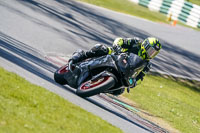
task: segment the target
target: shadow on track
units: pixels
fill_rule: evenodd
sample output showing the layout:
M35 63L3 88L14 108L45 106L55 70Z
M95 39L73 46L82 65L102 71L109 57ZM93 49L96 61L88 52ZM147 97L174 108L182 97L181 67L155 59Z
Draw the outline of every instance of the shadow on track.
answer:
M130 27L124 24L114 20L110 18L105 17L103 14L99 14L96 10L89 9L89 8L75 1L71 1L57 0L57 4L59 4L60 8L56 7L48 6L48 5L31 0L25 0L19 2L24 5L39 13L49 17L64 25L65 25L65 29L72 33L63 32L51 25L43 21L33 17L17 9L10 8L10 10L16 12L20 15L38 24L60 33L60 35L65 37L68 39L73 36L71 34L75 35L78 38L74 38L70 41L75 45L79 45L80 47L83 45L80 45L80 39L84 42L88 40L91 41L91 40L98 43L103 43L108 45L112 44L113 38L112 38L104 33L106 32L116 36L121 36L126 37L127 33L144 39L148 35L145 32L133 27L130 28ZM97 27L99 27L103 29L105 29L102 33ZM91 21L95 26L91 25L90 24ZM79 16L82 18L77 18L77 16ZM89 20L83 18L87 17ZM4 5L5 6L9 7L10 6ZM122 29L124 30L119 30Z
M47 4L31 0L18 1L27 7L56 21L63 25L64 25L66 32L60 30L52 25L50 25L44 21L35 18L30 15L20 11L16 9L12 11L18 12L18 14L38 24L48 28L59 34L64 37L66 41L79 47L79 48L88 49L87 44L92 42L97 43L101 43L109 45L113 42L114 38L119 36L124 37L130 37L135 36L139 37L143 39L151 35L144 31L137 28L133 26L127 25L111 18L106 17L103 13L96 10L78 2L70 0L58 0L54 1L55 4L50 6ZM200 61L199 60L200 56L176 46L172 45L165 41L161 40L163 45L163 49L159 55L153 62L153 69L161 71L167 74L188 79L196 80L200 81L200 70L198 69L200 65Z
M6 35L1 32L0 33L0 57L1 57L13 63L30 72L37 76L42 78L49 82L50 82L61 87L61 85L58 85L54 80L52 77L47 76L47 74L44 70L54 73L57 68L58 70L58 67L46 61L44 57L39 53L37 52L39 51L21 42L16 40L11 37ZM75 92L69 89L67 90L71 92ZM12 52L10 52L6 51L8 50ZM62 87L63 89L63 86Z

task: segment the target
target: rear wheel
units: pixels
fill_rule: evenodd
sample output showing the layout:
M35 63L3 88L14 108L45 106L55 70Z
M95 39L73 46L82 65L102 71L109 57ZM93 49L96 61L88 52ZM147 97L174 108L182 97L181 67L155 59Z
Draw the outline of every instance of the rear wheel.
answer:
M63 66L57 70L54 74L54 80L58 83L62 85L67 84L67 82L64 78L65 74L69 72L68 68L68 64L64 66Z
M115 81L113 77L109 76L102 76L104 77L100 77L94 80L89 80L85 82L79 86L76 92L77 94L78 95L82 97L87 97L95 95L105 91L106 90L110 89L110 88L114 87L115 83Z

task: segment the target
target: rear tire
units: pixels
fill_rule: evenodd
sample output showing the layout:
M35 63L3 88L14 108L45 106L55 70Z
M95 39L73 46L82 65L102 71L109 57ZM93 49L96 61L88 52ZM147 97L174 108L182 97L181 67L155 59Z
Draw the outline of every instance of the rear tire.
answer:
M63 66L57 70L56 71L54 74L54 80L58 83L62 85L68 84L67 83L67 82L64 77L67 72L69 72L67 68L68 68L68 65L64 65L66 66Z
M82 97L87 97L92 96L97 94L102 93L106 90L110 89L110 88L114 87L115 83L115 79L113 77L109 76L104 76L106 77L101 77L97 79L94 81L89 80L81 84L78 88L76 92L76 94ZM96 82L96 86L95 84Z

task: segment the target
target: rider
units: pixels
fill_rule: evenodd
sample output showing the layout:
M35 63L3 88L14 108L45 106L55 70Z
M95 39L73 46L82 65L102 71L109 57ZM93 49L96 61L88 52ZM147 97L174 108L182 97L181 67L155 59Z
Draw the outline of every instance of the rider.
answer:
M138 55L141 59L146 61L148 62L146 66L139 74L136 78L136 81L140 80L142 81L145 74L146 73L150 70L151 65L150 60L154 58L159 52L162 47L161 43L160 42L157 38L151 37L149 37L144 40L137 38L139 37L129 38L123 38L119 37L114 40L112 48L105 45L100 44L96 44L91 50L87 51L79 50L74 53L73 54L72 58L68 62L75 63L79 62L88 58L97 57L105 55L110 54L117 51L123 53L132 53ZM124 89L123 87L121 90L118 90L111 94L118 95L122 93L123 93ZM136 85L136 82L133 84Z

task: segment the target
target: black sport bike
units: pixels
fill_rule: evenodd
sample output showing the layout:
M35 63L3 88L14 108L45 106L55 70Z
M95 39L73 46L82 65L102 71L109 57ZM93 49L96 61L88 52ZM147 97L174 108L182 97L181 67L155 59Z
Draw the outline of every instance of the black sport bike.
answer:
M62 85L68 84L71 87L76 89L76 94L82 97L87 97L95 95L101 93L110 93L112 94L122 88L127 88L134 87L136 82L136 78L137 76L143 69L147 64L147 62L143 60L137 55L130 53L131 54L123 53L120 54L115 54L107 55L99 57L91 58L78 63L72 65L71 61L67 64L58 69L54 74L54 78L56 82Z

